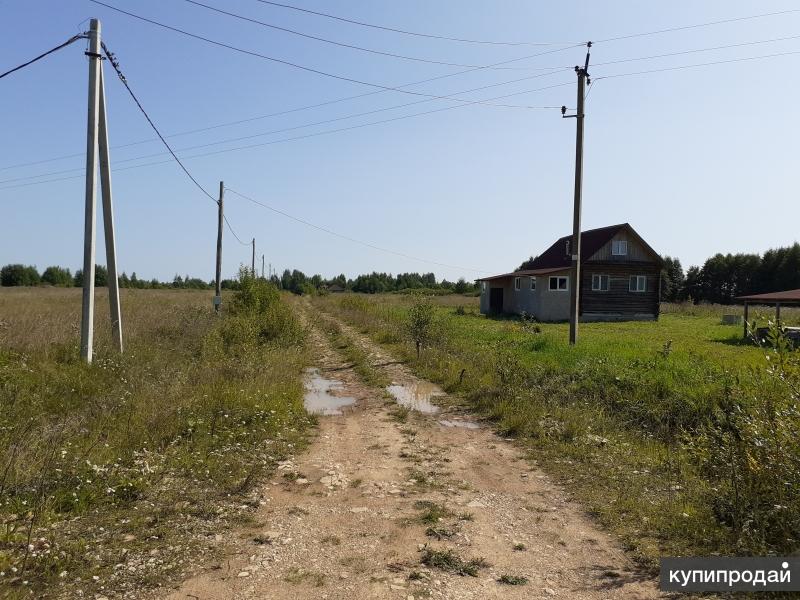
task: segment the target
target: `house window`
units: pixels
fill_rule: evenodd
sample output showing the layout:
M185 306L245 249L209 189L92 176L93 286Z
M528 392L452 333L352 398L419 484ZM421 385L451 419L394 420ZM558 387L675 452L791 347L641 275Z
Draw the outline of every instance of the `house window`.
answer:
M617 256L623 256L627 255L627 240L613 240L612 243L612 255Z
M521 278L519 277L515 277L514 280L514 289L515 291L519 291L521 288Z
M551 276L549 279L549 289L552 291L568 291L568 277L564 276Z
M592 274L592 291L609 291L609 276L600 274Z
M646 284L647 278L643 275L635 275L630 277L630 285L629 290L632 292L646 292Z
M531 291L535 291L536 289L536 277L530 277L530 289Z

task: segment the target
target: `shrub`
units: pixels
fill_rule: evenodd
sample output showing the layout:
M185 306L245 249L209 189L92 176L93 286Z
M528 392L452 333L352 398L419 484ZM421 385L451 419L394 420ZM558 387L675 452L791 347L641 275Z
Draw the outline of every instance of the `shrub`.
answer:
M47 283L54 286L61 286L68 287L72 285L73 281L72 275L69 269L67 269L57 266L50 266L43 272L41 279L43 283Z
M5 286L33 286L40 284L40 277L38 272L34 266L25 266L21 264L9 264L0 269L0 285Z
M419 359L421 348L431 342L433 335L433 331L435 312L435 308L429 297L425 296L419 296L410 308L408 312L408 335L416 347L417 358Z

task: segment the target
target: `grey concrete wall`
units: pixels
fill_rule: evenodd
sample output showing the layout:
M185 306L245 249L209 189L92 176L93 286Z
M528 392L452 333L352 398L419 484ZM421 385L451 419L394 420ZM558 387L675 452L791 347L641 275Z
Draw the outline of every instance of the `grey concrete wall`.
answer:
M495 287L504 289L503 298L503 312L511 314L520 314L524 313L543 321L557 321L569 319L569 291L549 291L549 274L536 277L536 290L530 290L530 279L527 275L521 277L521 285L519 290L514 290L514 277L486 281L486 288L482 290L480 301L480 309L483 314L489 313L490 290ZM553 275L569 275L566 270Z

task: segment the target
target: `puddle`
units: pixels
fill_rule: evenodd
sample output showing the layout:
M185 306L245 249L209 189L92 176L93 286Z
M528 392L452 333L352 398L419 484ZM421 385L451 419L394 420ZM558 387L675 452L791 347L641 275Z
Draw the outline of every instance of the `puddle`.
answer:
M438 421L439 424L446 427L451 427L471 429L479 429L481 426L474 422L455 419L449 420L442 420Z
M304 406L309 413L327 416L343 415L341 408L355 403L355 397L337 396L332 393L342 388L342 382L337 380L324 378L318 368L311 368L306 370Z
M416 383L403 385L393 384L386 388L389 393L391 393L398 403L402 405L422 413L434 414L440 409L431 402L432 398L438 396L445 396L444 392L436 385L425 381L417 381Z

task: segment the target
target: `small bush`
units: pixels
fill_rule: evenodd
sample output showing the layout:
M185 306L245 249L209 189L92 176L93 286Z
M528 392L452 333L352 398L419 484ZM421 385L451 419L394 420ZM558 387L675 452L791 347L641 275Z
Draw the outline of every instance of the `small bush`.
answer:
M432 568L437 568L457 575L477 577L479 569L487 567L488 563L482 558L471 559L466 561L461 558L451 549L441 551L425 548L421 560L422 564Z
M526 585L529 581L526 577L513 575L503 574L505 575L500 576L497 581L502 584L516 586L522 585Z

